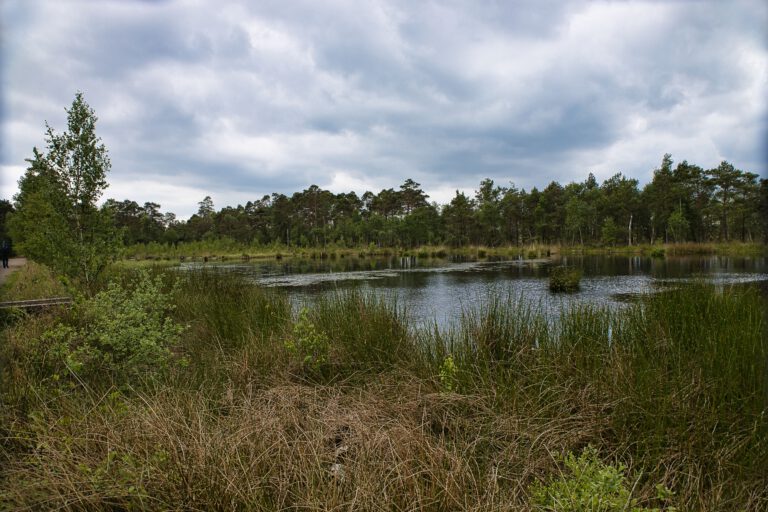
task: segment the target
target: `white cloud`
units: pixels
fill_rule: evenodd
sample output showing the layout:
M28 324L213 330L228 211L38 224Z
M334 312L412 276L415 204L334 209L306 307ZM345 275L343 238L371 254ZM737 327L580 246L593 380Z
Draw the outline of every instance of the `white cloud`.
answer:
M174 184L174 181L162 180L136 179L124 180L119 178L112 180L102 199L112 198L117 200L130 199L142 205L146 202L154 202L160 204L163 212L175 212L180 219L186 219L197 211L197 203L210 194L218 207L226 206L226 203L218 204L223 200L232 199L237 195L228 190L218 194L212 194L209 190L201 188L178 184ZM183 183L184 175L177 177L176 183Z
M14 195L18 192L18 181L23 175L26 169L24 166L10 165L0 165L0 173L2 176L2 194L0 195L0 199L4 199L11 200Z

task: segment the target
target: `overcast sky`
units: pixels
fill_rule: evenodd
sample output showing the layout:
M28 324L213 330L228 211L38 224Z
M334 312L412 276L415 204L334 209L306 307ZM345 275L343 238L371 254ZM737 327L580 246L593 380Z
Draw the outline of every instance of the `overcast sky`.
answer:
M710 169L725 159L737 167L766 176L768 152L768 1L575 2L543 0L518 1L214 0L2 0L2 147L2 197L10 199L34 146L44 147L45 120L59 131L65 129L65 110L79 89L100 118L96 129L111 154L112 166L106 197L156 202L183 218L194 213L201 198L211 195L217 208L256 199L273 192L293 193L314 184L337 192L394 189L411 177L438 203L447 203L458 188L471 194L483 178L528 189L553 181L582 181L591 170L601 181L619 171L646 183L665 152Z

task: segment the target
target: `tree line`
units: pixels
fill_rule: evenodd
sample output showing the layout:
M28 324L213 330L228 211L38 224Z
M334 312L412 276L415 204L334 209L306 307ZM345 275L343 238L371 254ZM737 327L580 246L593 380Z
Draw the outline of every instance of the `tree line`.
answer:
M385 189L376 194L369 191L359 196L354 192L334 194L315 185L289 195L274 193L236 207L228 206L217 211L209 196L200 201L198 211L186 221L178 220L173 213L163 213L159 204L151 202L141 205L131 200L108 200L103 207L112 215L127 245L154 242L174 244L226 237L245 244L271 245L276 243L299 247L376 245L413 247L428 244L500 246L539 243L547 244L628 245L659 242L764 241L768 238L768 180L736 168L725 160L716 168L706 170L686 161L675 164L668 153L654 172L652 181L641 188L637 179L629 178L619 173L600 183L591 172L584 181L562 185L554 180L543 188L519 189L514 184L500 186L485 178L471 197L458 190L448 205L428 201L429 197L414 180L408 179L397 189Z
M538 244L628 245L659 242L768 241L768 179L736 168L728 161L708 170L684 161L675 165L670 154L664 155L650 182L641 188L638 181L618 173L600 184L591 172L584 181L562 185L554 180L543 188L519 189L513 184L501 186L485 178L471 197L459 191L446 206L431 202L419 183L410 178L398 187L358 195L354 192L336 194L315 185L289 196L277 192L235 207L227 206L217 211L210 197L205 197L189 220L180 220L172 213L163 213L158 203L109 199L98 205L108 185L106 177L111 167L108 152L95 132L96 116L79 92L68 111L67 131L59 133L47 125L45 151L35 148L14 200L0 199L0 237L12 236L24 254L90 286L104 267L119 254L120 246L155 242L169 244L225 238L252 245L280 244L292 247L357 246L409 247L442 244L458 247L471 244L488 246Z

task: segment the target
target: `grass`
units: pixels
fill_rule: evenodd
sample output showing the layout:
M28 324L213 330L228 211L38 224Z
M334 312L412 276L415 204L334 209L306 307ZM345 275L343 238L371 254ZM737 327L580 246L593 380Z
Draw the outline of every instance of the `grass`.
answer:
M59 313L23 318L4 329L0 355L0 509L49 509L268 510L291 509L348 510L534 510L536 490L562 476L564 455L592 447L596 458L636 476L628 487L641 506L658 506L656 485L664 485L676 493L668 502L685 510L764 510L768 505L768 360L764 300L753 288L716 288L697 284L657 294L618 311L575 305L554 322L521 297L496 292L474 303L448 328L411 326L408 313L392 298L348 291L309 304L306 318L300 319L283 295L256 287L234 276L158 269L175 295L174 319L186 327L181 344L174 349L189 362L159 379L119 389L94 384L57 386L40 374L40 362L51 356L39 339L57 323ZM316 368L299 368L284 343L297 333L297 321L330 339L328 358ZM133 270L123 270L112 278L131 284ZM445 385L449 355L451 386Z
M162 244L154 242L126 247L122 254L122 262L129 265L154 265L166 262L193 261L219 261L292 258L309 259L359 258L389 256L416 256L422 258L444 258L454 256L482 259L492 257L515 258L519 257L531 259L548 257L557 248L546 244L531 244L523 246L503 246L491 247L474 245L459 247L452 247L445 245L425 245L414 248L402 247L380 247L373 244L350 247L331 245L323 247L299 247L280 244L261 245L240 243L230 239L223 238L213 240L172 244Z
M564 266L550 267L549 278L549 289L553 292L573 292L579 290L581 277L581 270L577 268Z
M415 256L421 258L439 258L456 257L478 259L494 258L517 259L534 259L547 258L554 254L631 254L652 255L656 254L685 255L717 254L736 256L762 256L768 254L767 244L734 242L720 243L711 242L703 243L645 244L607 246L542 244L512 245L491 247L479 245L452 247L445 245L426 245L413 248L401 247L380 247L372 244L353 247L336 246L332 244L325 247L298 247L279 244L262 245L241 243L227 238L211 240L173 244L150 243L133 245L124 249L121 264L131 267L175 263L182 261L243 261L265 259L333 259L393 256Z
M22 266L10 275L0 291L2 300L24 300L65 296L69 295L70 291L65 282L55 277L48 268L29 260L26 265Z
M601 246L597 247L585 246L563 246L558 249L561 254L639 254L652 256L665 254L678 256L689 255L716 255L743 256L763 256L768 254L768 245L761 243L739 242L732 242L672 243L664 244L660 243L654 244L637 244L630 246L625 245L617 246Z

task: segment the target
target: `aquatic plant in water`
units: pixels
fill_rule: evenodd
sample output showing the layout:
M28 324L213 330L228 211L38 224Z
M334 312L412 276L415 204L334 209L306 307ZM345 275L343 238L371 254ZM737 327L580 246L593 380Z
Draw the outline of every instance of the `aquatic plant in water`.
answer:
M581 277L581 272L578 268L564 266L552 267L550 273L549 289L554 292L569 292L576 291L579 289Z

